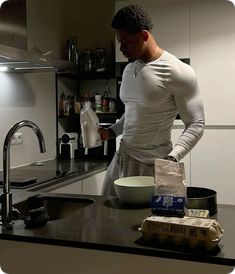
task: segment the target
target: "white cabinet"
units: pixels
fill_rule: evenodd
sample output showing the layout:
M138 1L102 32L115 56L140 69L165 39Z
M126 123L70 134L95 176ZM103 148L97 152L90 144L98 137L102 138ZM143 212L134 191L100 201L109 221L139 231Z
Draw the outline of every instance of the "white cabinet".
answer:
M49 192L54 193L71 194L82 194L83 184L82 186L83 182L82 180L76 182L69 184L68 184L62 187L60 187Z
M50 273L63 274L67 273L72 274L83 273L90 274L128 274L133 273L137 274L148 273L161 273L202 274L209 273L218 274L233 273L234 266L220 265L214 264L188 261L140 255L91 249L83 248L50 245L33 243L8 240L0 240L1 249L0 250L2 273L27 274L32 274ZM68 238L70 236L68 227ZM99 236L102 240L103 235ZM25 254L20 257L19 254ZM43 259L43 263L39 258ZM111 238L112 232L110 230Z
M116 11L125 6L129 4L137 4L143 7L149 14L153 22L153 34L159 44L159 46L170 52L180 58L188 58L190 54L190 0L149 0L148 1L142 0L127 0L125 1L115 1L115 9ZM123 62L127 61L123 56L119 49L120 45L116 40L116 62Z
M196 0L191 2L191 63L197 74L204 99L205 105L206 121L207 125L235 125L235 110L234 106L235 98L235 83L234 79L235 63L235 33L234 29L235 23L235 19L234 8L231 2L219 0Z
M103 184L104 179L106 172L106 170L104 171L89 177L83 180L83 194L94 195L101 195Z
M49 190L49 192L53 193L72 194L76 194L95 195L101 195L103 184L104 178L106 173L106 169L105 171L100 172L91 176L78 181L72 182L65 185L52 190Z
M231 204L235 205L235 197L234 193L235 189L235 162L234 158L235 144L235 127L230 126L219 127L207 126L202 138L189 154L184 157L181 161L185 164L186 177L189 186L210 188L217 191L217 202L220 204ZM172 131L172 141L174 145L182 132L181 126L176 126Z
M235 152L235 128L219 129L210 128L205 130L204 136L202 138L195 148L191 151L191 180L192 186L199 186L213 189L217 191L217 197L218 203L223 204L235 204L235 162L234 158Z

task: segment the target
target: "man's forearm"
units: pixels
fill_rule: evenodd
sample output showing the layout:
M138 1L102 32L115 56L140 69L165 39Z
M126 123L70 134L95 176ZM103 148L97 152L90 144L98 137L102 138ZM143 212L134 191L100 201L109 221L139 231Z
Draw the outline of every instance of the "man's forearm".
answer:
M187 153L191 151L191 150L197 143L201 138L203 134L205 125L205 121L203 119L201 120L195 121L195 122L186 127L176 144L174 148L172 150L168 155L173 157L178 161L184 157Z

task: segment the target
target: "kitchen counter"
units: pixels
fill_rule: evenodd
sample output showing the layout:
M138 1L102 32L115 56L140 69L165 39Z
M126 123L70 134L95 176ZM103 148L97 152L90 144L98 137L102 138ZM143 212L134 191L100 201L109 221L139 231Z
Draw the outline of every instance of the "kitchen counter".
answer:
M17 192L16 199L20 193L17 189L23 189L27 191L39 191L50 186L54 185L59 184L67 180L73 179L80 180L102 171L107 169L109 163L107 160L91 159L68 159L55 159L42 162L38 162L28 165L11 169L10 174L10 178L16 181L20 181L17 186L12 186L12 190L13 194ZM25 184L23 179L28 179L28 181L32 181L32 184ZM2 172L0 172L0 177L2 177ZM21 185L21 181L24 183Z
M217 219L225 231L225 233L217 248L212 252L207 252L203 249L191 249L187 246L176 246L172 244L161 244L158 242L147 242L143 240L142 235L138 228L143 219L152 214L151 211L147 206L143 207L132 207L123 205L116 197L111 197L107 200L105 197L88 195L78 195L66 194L67 197L88 198L94 201L92 204L77 211L66 218L50 221L45 226L32 229L25 229L23 220L16 220L12 231L1 231L0 239L15 241L20 241L30 243L37 243L75 248L90 249L94 250L118 252L128 254L134 254L164 258L229 266L235 266L235 253L234 249L235 243L235 239L232 232L235 231L235 221L233 217L235 214L235 206L225 205L218 205L218 214L212 217ZM20 201L31 195L35 195L35 192L20 190L14 190L13 196L15 203ZM63 196L63 194L47 194L54 196ZM95 167L99 170L104 163Z
M138 231L138 227L143 219L151 214L150 208L129 208L122 205L117 198L112 198L107 200L103 197L95 196L76 195L76 197L86 197L94 200L94 203L80 210L65 218L47 222L46 226L32 229L25 229L23 221L19 220L14 223L14 229L11 231L5 231L1 233L0 238L4 239L27 242L50 244L62 246L84 248L99 250L111 251L152 256L156 256L164 258L168 258L225 265L235 265L235 250L234 252L235 240L233 234L235 230L235 219L230 217L235 215L235 206L219 205L219 210L217 216L219 222L225 230L225 233L217 248L212 252L206 252L202 249L191 249L186 246L176 246L169 244L161 244L157 242L144 242L141 232ZM66 196L75 196L66 194Z

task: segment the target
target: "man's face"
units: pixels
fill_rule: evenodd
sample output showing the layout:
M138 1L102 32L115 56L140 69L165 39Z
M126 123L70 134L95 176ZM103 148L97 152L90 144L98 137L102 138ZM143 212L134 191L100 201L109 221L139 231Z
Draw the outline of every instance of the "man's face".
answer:
M139 58L142 54L143 46L144 42L141 31L133 34L131 34L125 31L117 30L116 29L116 34L117 40L120 44L120 50L123 54L129 61L133 61Z

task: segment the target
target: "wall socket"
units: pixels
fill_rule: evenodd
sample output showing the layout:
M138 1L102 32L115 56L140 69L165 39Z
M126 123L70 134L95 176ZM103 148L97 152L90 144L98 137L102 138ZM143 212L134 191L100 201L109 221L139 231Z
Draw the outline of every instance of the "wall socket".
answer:
M11 141L11 144L14 145L22 144L23 142L23 134L19 132L20 133L15 133Z

